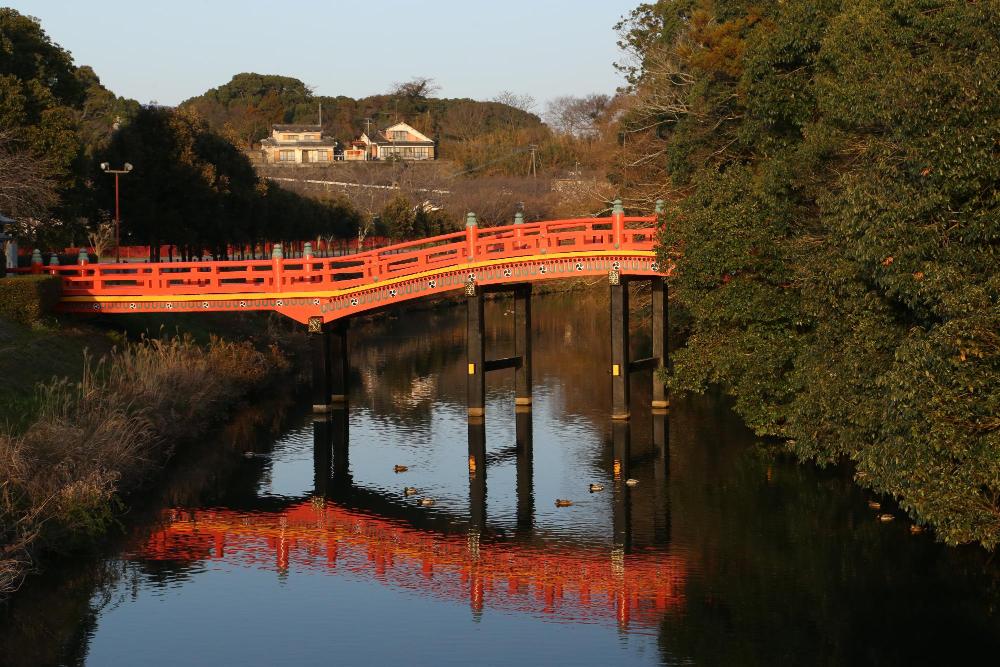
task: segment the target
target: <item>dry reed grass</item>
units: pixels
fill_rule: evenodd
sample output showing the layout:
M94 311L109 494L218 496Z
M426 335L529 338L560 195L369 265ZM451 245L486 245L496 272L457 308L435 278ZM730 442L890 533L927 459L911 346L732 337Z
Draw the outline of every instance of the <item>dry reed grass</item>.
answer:
M0 434L0 600L17 589L39 550L70 551L103 534L114 521L120 496L138 488L152 470L168 458L177 442L193 438L220 420L228 408L256 387L289 369L289 363L274 345L262 352L246 342L229 342L214 337L206 346L198 346L189 336L131 342L96 363L87 361L81 382L56 381L38 387L40 408L36 420L21 435Z

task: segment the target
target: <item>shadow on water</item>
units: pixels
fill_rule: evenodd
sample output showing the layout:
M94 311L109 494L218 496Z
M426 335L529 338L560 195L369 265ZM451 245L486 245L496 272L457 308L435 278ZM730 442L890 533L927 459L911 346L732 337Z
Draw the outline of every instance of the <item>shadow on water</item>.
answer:
M649 373L633 378L633 420L610 421L606 294L538 297L533 320L535 389L533 411L515 413L510 373L489 379L485 422L465 419L464 311L459 307L351 329L352 398L350 408L317 420L287 400L252 408L208 445L181 453L166 479L128 518L128 530L97 559L56 568L32 581L0 625L0 664L206 663L256 664L408 660L416 664L523 663L629 664L956 664L1000 649L996 570L977 549L946 549L927 535L911 535L904 517L882 524L845 471L793 464L754 440L718 395L675 399L669 417L651 414ZM509 302L488 304L488 357L512 354ZM637 331L635 357L648 353L649 338Z

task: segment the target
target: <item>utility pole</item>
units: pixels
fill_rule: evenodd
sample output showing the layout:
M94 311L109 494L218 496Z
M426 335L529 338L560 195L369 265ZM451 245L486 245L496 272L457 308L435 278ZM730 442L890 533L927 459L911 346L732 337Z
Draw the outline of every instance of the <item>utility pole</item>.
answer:
M529 149L531 154L531 174L534 179L536 176L536 155L537 145L529 145Z
M115 175L115 240L116 262L120 262L120 219L119 196L119 176L131 172L133 168L132 164L125 162L122 169L118 170L110 169L109 163L105 162L100 164L100 168L106 173Z

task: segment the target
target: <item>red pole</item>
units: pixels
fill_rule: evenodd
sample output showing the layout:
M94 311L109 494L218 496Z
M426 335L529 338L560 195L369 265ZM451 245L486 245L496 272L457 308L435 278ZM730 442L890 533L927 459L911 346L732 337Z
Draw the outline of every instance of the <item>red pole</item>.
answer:
M120 262L120 221L119 198L119 174L115 172L115 202L116 206L115 213L115 230L116 252L116 262Z

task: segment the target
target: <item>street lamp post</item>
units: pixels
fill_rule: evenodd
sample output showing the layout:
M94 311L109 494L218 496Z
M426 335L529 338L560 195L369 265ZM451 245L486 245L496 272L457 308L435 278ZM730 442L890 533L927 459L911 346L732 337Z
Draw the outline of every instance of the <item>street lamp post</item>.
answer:
M121 169L111 169L109 163L105 162L100 164L101 169L106 173L114 175L115 179L115 240L116 262L120 262L120 219L119 196L119 176L131 172L134 166L126 161Z

